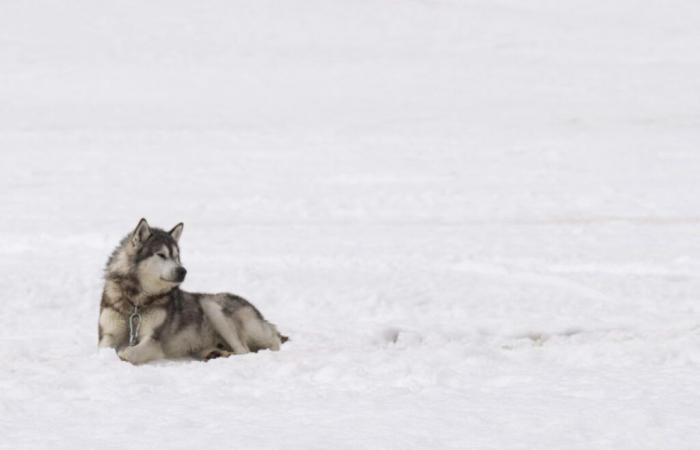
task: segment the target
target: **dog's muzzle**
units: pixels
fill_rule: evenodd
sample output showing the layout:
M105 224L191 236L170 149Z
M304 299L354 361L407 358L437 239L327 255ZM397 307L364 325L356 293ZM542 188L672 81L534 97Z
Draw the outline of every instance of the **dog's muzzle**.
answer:
M187 271L184 267L178 267L175 271L174 276L175 274L174 281L179 282L180 282L184 281Z

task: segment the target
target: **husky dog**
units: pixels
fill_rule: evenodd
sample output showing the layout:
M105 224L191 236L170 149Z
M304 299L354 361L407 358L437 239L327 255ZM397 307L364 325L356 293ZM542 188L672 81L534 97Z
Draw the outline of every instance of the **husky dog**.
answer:
M120 358L134 364L142 364L156 359L191 357L204 360L265 349L278 350L287 337L281 335L273 324L265 320L259 311L245 299L231 294L200 294L185 292L179 288L187 272L181 264L178 244L183 228L182 222L168 232L150 227L145 219L141 219L134 231L124 238L108 260L105 271L105 284L102 296L98 328L99 346L115 348Z

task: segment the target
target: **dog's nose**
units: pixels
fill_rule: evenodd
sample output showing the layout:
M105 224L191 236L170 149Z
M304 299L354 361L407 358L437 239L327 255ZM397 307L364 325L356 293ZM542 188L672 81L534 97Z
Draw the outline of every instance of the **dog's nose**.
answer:
M178 267L176 270L176 277L177 281L183 281L187 273L187 270L183 267Z

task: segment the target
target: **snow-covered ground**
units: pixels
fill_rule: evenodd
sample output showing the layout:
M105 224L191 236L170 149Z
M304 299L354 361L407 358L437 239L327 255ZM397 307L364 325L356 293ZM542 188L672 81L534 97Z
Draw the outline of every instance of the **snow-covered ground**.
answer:
M143 448L296 448L697 449L700 443L700 3L692 1L408 1L78 1L63 1L1 2L0 8L0 448L102 449ZM165 228L184 220L183 261L190 272L183 288L195 291L232 291L250 299L292 339L282 350L202 362L170 362L134 367L95 347L103 262L117 242L143 216Z

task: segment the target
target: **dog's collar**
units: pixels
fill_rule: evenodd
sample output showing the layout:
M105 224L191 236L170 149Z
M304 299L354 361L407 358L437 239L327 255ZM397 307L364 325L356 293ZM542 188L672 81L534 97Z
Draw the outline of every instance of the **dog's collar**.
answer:
M170 290L163 293L148 295L143 297L143 301L135 302L128 298L126 298L127 301L132 307L145 308L161 300L165 299L171 295L177 288L176 286Z
M128 318L129 336L129 346L137 345L142 318L140 310L151 305L153 303L170 295L174 289L165 293L146 297L145 301L137 304L128 299L126 300L132 307L132 311Z
M133 310L128 319L129 331L129 346L133 346L137 344L140 329L141 321L142 320L138 305L133 305Z

